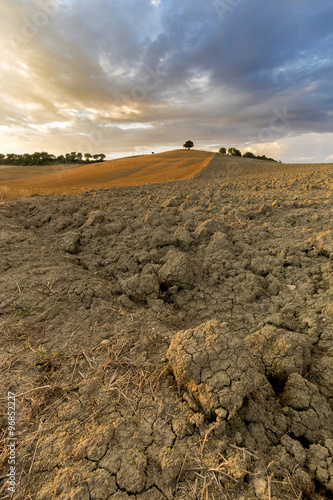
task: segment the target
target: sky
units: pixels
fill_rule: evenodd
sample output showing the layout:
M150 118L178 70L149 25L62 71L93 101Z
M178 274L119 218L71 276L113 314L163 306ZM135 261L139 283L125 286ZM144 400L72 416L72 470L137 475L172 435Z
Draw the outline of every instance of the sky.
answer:
M237 147L244 153L248 151L269 156L287 162L333 162L333 2L324 0L6 0L1 0L0 39L0 153L31 153L43 150L56 155L74 151L106 154L108 158L182 148L185 140L193 140L196 149L216 151L221 147Z

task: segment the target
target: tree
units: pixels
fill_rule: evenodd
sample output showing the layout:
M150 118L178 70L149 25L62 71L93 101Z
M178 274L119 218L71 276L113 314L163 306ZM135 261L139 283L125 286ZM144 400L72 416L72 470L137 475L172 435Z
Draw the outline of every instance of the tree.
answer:
M50 153L48 153L44 151L40 153L40 162L42 165L47 164L51 159L52 161L52 159L49 154Z
M6 160L6 164L9 165L10 165L14 164L15 158L15 154L11 153L9 154L7 154Z
M100 160L102 162L103 162L106 156L106 155L102 153L103 154L99 154Z
M76 152L71 152L70 155L70 159L71 163L75 163L76 161Z
M242 155L240 151L240 150L237 149L233 147L232 147L228 149L228 154L230 155L237 156L241 157Z
M258 158L251 152L250 151L246 152L243 156L243 157L250 158Z
M41 153L39 152L34 152L31 156L31 164L34 165L40 165L41 163Z
M189 150L194 147L194 144L191 140L187 140L183 145L183 147L188 149Z
M260 160L271 161L275 162L277 161L272 158L265 157L267 156L265 155L255 155L251 152L248 152L243 155L243 156L248 158L252 158Z
M227 152L226 148L225 147L221 147L219 150L219 153L222 154L226 154Z
M92 155L89 153L85 153L84 156L86 160L84 160L88 163L89 163L91 158L92 158Z
M17 154L16 153L14 157L15 161L16 166L17 165L21 165L21 155Z

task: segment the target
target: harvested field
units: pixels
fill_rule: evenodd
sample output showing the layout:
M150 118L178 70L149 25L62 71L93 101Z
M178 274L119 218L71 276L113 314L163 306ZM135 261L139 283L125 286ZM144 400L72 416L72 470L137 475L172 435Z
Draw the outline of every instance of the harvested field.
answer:
M21 166L16 166L0 165L0 180L1 184L7 181L15 181L25 179L30 179L36 177L47 175L54 173L54 174L82 166L83 165L77 164L57 164L53 165L43 165Z
M19 198L23 196L30 196L36 194L65 194L80 193L94 189L118 186L130 186L160 182L182 180L191 178L207 165L214 155L213 153L193 150L193 151L176 150L164 153L123 158L104 162L84 165L57 165L46 167L6 167L0 168L0 191L10 198ZM13 168L13 173L7 169ZM15 175L16 179L9 179Z
M0 327L1 440L4 445L0 461L0 490L4 499L7 492L8 450L7 390L16 394L16 499L49 500L116 500L209 499L236 500L321 500L333 497L333 165L289 165L216 155L194 178L173 182L107 189L59 196L39 196L3 203L0 207L1 228ZM63 174L74 175L78 169Z

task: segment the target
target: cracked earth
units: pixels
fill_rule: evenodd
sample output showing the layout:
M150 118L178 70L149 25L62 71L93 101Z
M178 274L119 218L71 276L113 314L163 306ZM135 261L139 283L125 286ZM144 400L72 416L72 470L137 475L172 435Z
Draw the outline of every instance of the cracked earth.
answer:
M191 180L87 192L79 195L37 196L1 204L0 318L1 336L0 393L2 445L7 437L7 390L16 393L17 479L16 499L51 500L126 500L218 499L237 500L328 499L333 497L333 165L282 165L216 155L201 172ZM1 498L6 498L7 450L2 446L0 482Z

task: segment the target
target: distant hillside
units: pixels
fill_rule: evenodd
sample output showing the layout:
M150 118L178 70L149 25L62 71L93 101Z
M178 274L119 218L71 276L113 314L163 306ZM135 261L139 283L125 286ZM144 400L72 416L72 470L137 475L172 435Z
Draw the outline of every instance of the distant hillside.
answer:
M0 182L0 191L6 189L9 195L15 196L37 194L60 194L79 193L93 189L106 188L117 186L131 186L144 184L189 179L202 170L214 156L214 153L194 150L175 150L157 154L131 157L97 163L78 166L63 171L63 166L56 171L56 166L50 166L49 174L45 168L42 173L38 170L39 176L34 176L34 170L30 170L31 176L27 178L20 178L20 172L19 167L11 167L16 169L17 178L13 180ZM26 175L26 167L22 167L22 175Z

